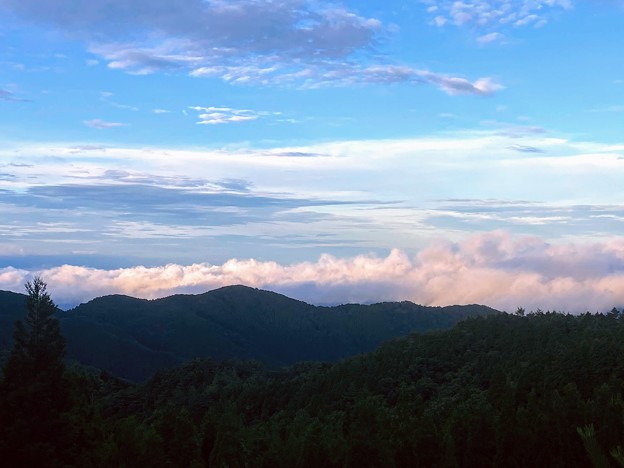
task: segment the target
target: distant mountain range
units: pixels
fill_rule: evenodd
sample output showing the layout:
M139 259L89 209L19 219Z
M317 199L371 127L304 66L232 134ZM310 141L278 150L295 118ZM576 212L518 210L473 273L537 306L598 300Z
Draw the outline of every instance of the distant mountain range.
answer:
M498 313L494 309L478 305L439 307L426 307L407 302L397 302L362 305L351 304L332 307L318 307L272 292L241 286L229 286L198 295L177 295L155 300L147 300L118 295L100 297L68 311L59 311L58 315L67 344L67 357L84 365L107 371L119 377L134 380L144 380L161 369L188 361L196 357L256 359L271 367L277 367L301 361L334 361L344 357L371 351L383 342L414 332L423 332L449 328L463 318ZM13 322L25 316L25 295L0 290L0 352L11 349Z

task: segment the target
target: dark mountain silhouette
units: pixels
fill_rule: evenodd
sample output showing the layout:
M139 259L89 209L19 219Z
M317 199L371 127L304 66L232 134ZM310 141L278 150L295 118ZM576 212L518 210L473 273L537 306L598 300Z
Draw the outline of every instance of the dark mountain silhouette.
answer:
M199 295L177 295L155 300L145 300L119 295L100 297L58 315L67 341L67 357L127 379L143 380L162 368L182 363L197 357L210 357L217 360L231 358L260 360L270 367L277 367L305 360L330 361L373 350L382 342L411 333L449 328L463 318L496 313L494 309L479 305L439 307L426 307L407 302L397 302L362 305L351 304L332 307L318 307L275 293L242 286L229 286ZM24 295L0 291L0 343L3 350L10 347L13 322L24 315Z
M0 291L0 353L10 350L12 343L13 326L15 321L19 319L23 319L26 313L26 295L5 291Z

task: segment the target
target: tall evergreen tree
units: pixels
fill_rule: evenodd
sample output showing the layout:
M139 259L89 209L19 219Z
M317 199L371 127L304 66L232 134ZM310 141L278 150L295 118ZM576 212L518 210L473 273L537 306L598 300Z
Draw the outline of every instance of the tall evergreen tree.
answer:
M55 466L61 464L66 429L63 414L70 407L69 386L64 374L65 370L63 359L65 350L65 343L60 331L59 321L53 316L57 308L47 292L45 283L39 276L25 284L28 295L26 304L27 312L25 319L16 321L14 331L14 344L4 370L4 378L0 386L0 463L11 461L8 466Z

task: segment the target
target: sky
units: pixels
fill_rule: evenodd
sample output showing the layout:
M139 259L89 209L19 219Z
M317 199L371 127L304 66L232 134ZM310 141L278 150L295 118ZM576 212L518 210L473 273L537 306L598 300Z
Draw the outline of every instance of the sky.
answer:
M233 283L274 290L316 304L408 300L429 305L481 303L512 312L518 307L574 312L597 311L624 306L624 136L624 2L617 0L330 1L321 0L0 0L0 289L23 292L23 283L37 273L47 281L54 300L65 308L110 292L152 298L178 293L197 293Z

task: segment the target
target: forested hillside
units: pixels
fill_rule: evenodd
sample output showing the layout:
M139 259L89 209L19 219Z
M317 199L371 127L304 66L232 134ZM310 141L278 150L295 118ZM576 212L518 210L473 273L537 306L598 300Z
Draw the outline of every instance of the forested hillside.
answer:
M623 434L624 322L617 315L576 317L550 313L540 313L523 317L500 315L467 320L444 332L416 335L386 344L373 353L331 365L303 364L278 372L268 372L253 363L218 363L200 360L160 374L141 386L131 387L103 399L102 411L116 424L136 424L135 431L151 431L155 439L179 440L182 435L159 433L165 427L185 428L196 442L185 452L212 466L538 466L559 467L590 466L579 429L592 425L596 436L585 441L590 446L596 443L607 453L621 444ZM168 443L161 446L164 458L173 457Z
M540 312L523 316L501 314L464 320L449 330L411 336L386 343L374 352L331 364L303 363L279 370L268 370L257 362L198 360L161 372L143 384L131 385L105 375L93 376L70 372L75 404L69 414L79 429L76 440L64 442L80 454L81 466L136 466L325 467L400 466L523 467L529 466L574 467L595 466L618 466L618 447L623 443L624 321L618 314L573 316Z
M117 295L98 298L68 311L57 314L67 341L67 357L88 366L109 372L119 377L137 381L146 379L163 368L181 364L197 357L209 357L215 359L257 359L273 369L303 360L332 361L372 350L385 341L414 332L422 332L450 327L459 320L471 316L496 313L493 309L483 306L426 307L407 302L329 307L317 307L271 292L240 286L230 286L199 295L178 295L152 301ZM25 296L0 292L0 316L0 344L10 347L13 322L23 315ZM11 306L2 306L5 297Z

